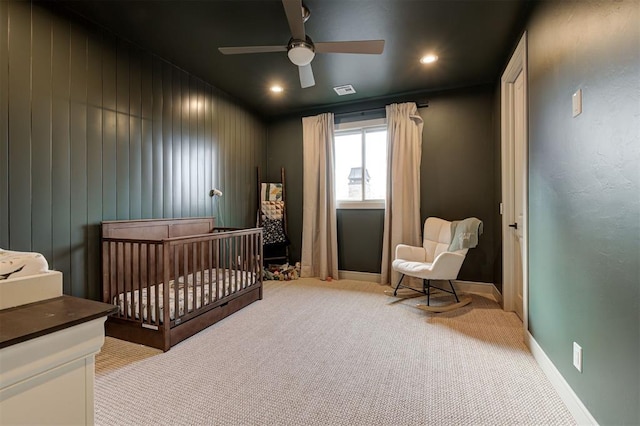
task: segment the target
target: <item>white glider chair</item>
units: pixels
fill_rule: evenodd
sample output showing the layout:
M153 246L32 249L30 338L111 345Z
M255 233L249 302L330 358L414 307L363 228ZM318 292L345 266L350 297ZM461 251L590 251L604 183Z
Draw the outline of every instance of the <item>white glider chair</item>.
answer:
M456 279L467 254L468 248L473 247L477 244L477 235L482 232L482 222L474 218L466 219L455 224L465 224L467 232L471 226L476 234L474 243L452 244L452 222L431 216L424 222L423 243L422 247L416 247L403 244L397 245L394 260L392 264L393 269L402 275L393 292L393 296L402 297L414 297L422 295L427 295L427 305L417 305L416 307L431 312L446 312L471 303L471 298L467 296L459 297L451 281ZM431 298L432 288L451 294L455 297L455 303L443 305L431 306ZM407 276L423 279L422 289L402 285L403 278ZM431 285L431 280L441 280L449 282L450 290ZM462 226L455 235L469 240L469 231L465 234ZM411 291L398 295L398 289L402 287Z

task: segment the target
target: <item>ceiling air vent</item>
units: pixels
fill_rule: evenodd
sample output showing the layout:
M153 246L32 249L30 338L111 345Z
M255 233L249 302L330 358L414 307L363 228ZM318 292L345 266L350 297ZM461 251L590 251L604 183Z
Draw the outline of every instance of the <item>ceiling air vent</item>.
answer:
M356 93L356 92L352 85L341 85L343 86L338 86L333 88L336 93L340 96L348 95Z

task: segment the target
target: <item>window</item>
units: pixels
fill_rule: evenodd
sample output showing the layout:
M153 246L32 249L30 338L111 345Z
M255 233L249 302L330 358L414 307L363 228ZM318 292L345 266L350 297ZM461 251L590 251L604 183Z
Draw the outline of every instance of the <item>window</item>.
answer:
M342 209L349 208L384 208L384 203L386 196L387 172L387 132L385 119L343 124L337 125L334 137L335 149L335 168L334 172L337 207Z

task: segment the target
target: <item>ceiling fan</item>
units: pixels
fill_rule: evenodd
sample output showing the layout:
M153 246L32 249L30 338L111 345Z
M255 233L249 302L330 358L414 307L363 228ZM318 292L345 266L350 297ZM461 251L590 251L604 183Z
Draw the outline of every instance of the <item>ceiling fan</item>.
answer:
M316 53L344 53L367 54L381 54L384 48L385 40L379 40L322 42L313 42L310 37L305 34L304 24L308 19L310 15L309 9L303 5L301 0L282 0L292 36L287 45L267 46L220 47L219 51L224 55L236 54L282 52L286 51L290 60L294 65L298 66L301 86L304 89L315 85L311 63Z

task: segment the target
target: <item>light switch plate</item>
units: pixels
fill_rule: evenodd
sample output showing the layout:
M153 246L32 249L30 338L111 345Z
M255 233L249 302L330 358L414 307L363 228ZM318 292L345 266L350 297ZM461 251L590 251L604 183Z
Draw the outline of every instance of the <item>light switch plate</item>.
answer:
M580 372L582 372L582 348L578 343L574 342L573 343L573 364L576 369Z
M572 113L573 117L575 117L582 113L582 93L581 89L579 89L573 94L572 99Z

